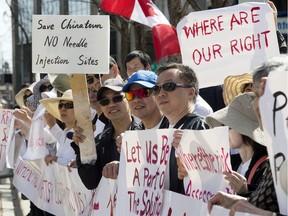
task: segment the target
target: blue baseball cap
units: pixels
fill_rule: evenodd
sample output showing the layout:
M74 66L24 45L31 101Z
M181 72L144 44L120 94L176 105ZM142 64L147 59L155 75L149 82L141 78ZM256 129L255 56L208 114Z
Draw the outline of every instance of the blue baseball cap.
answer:
M143 87L150 88L154 87L156 83L156 81L158 77L153 71L141 70L139 70L131 75L128 80L127 84L124 85L122 90L123 92L127 92L132 84L139 84L143 86Z

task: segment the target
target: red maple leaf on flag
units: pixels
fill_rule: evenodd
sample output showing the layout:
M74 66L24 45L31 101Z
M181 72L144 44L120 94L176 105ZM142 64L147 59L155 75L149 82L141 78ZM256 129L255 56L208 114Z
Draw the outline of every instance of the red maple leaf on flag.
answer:
M139 3L146 17L152 16L156 16L158 15L155 11L153 7L150 5L154 4L150 1L152 0L138 0Z

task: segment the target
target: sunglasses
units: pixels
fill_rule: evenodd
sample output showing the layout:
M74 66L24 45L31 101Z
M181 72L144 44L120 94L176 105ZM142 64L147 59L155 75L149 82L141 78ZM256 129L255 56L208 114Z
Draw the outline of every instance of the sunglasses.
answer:
M50 91L54 88L53 87L50 83L49 85L42 84L39 88L39 90L42 94L42 92Z
M73 109L74 108L74 104L72 103L60 103L59 102L58 107L59 110L63 108L64 106L64 109Z
M154 95L158 95L160 93L161 89L161 88L165 91L170 92L174 91L177 87L184 88L191 88L192 86L193 85L185 84L180 84L172 82L167 82L169 83L165 83L161 85L155 85L153 88Z
M91 93L97 93L98 91L94 88L88 88L88 94Z
M131 90L127 92L125 92L125 96L128 102L129 101L130 101L134 99L136 95L139 98L144 98L149 97L153 90L151 89L145 88L141 88L136 90Z
M124 96L122 95L115 95L117 96L113 96L111 99L105 98L101 99L100 101L100 105L102 106L106 106L110 104L110 101L113 101L115 103L122 102L124 98Z
M88 85L89 84L93 84L94 82L94 77L88 77L87 80Z

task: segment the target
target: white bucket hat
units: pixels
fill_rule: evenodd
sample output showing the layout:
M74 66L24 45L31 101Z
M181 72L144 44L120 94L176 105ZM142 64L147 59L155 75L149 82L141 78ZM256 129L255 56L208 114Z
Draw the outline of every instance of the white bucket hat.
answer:
M257 118L252 106L252 102L256 96L253 92L249 92L247 93L241 94L235 97L228 106L222 109L217 111L210 115L206 117L206 121L208 125L212 128L222 126L228 126L236 131L241 134L245 135L249 137L256 142L264 146L266 146L265 142L264 133L260 128Z

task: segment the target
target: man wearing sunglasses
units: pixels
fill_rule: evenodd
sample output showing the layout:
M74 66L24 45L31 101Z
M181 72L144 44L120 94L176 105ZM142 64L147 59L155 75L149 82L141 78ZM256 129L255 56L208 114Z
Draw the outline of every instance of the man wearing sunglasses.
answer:
M209 128L202 117L194 113L196 98L199 92L198 84L198 80L194 71L189 67L182 64L174 63L158 68L158 77L156 85L153 87L155 100L160 110L168 119L171 128L182 129L200 130ZM177 171L178 167L175 155L175 150L173 147L171 150L168 175L169 175L169 190L184 194L184 190L183 181L179 179Z
M157 105L153 96L153 88L155 85L158 76L153 72L145 70L140 70L131 75L127 84L124 86L122 91L125 92L125 96L128 102L133 115L134 115L140 119L142 124L143 128L148 129L168 128L169 124L167 118L163 116Z
M108 119L103 115L102 114L101 108L98 100L97 99L97 93L98 91L101 87L102 83L111 78L117 78L121 79L120 74L119 76L119 71L117 63L114 58L110 56L109 61L109 73L107 74L88 74L86 75L88 92L89 99L91 108L95 110L96 110L96 114L93 119L93 124L96 124L96 128L95 135L103 131L103 130L106 126L108 122Z
M102 87L98 90L97 99L101 105L101 109L104 114L109 120L109 126L101 133L95 138L96 148L97 154L97 158L96 162L89 164L83 164L81 163L79 147L77 146L79 142L83 142L84 138L82 133L82 129L76 126L74 128L75 132L73 138L74 142L70 145L75 149L76 155L76 159L78 170L79 175L83 183L87 189L95 189L98 185L102 176L102 170L104 166L108 163L112 161L119 161L120 155L117 150L116 141L116 137L123 133L127 130L131 130L140 129L140 127L136 124L131 115L127 100L125 99L124 95L121 91L123 86L123 81L119 79L115 78L113 79L109 79L104 82Z

